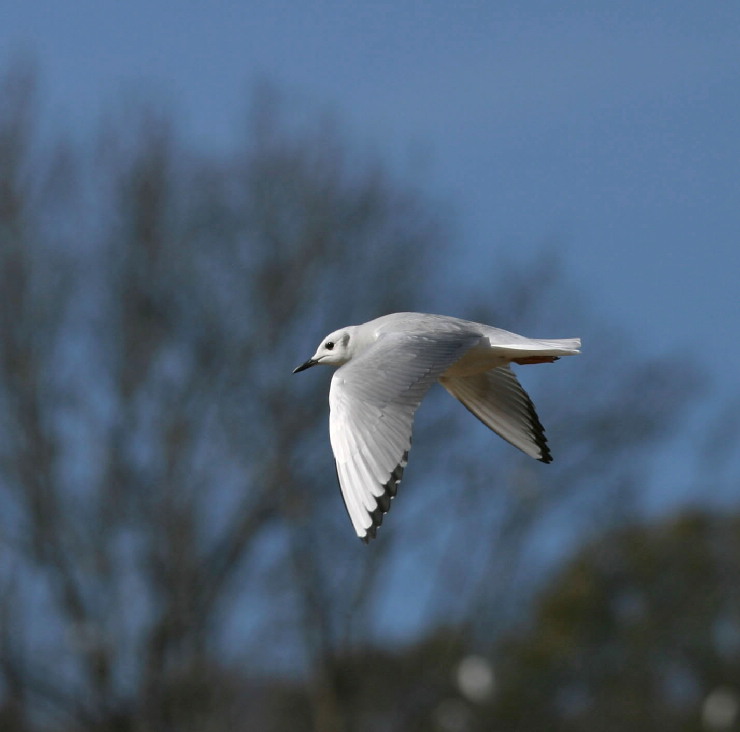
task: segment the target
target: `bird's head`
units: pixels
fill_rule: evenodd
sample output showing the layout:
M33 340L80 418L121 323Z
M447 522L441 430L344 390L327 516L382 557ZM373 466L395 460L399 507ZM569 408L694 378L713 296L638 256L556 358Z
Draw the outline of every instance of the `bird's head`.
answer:
M352 334L353 327L348 327L332 332L324 338L318 347L315 354L307 361L294 369L293 373L297 373L319 364L335 366L340 366L346 363L351 359L354 345Z

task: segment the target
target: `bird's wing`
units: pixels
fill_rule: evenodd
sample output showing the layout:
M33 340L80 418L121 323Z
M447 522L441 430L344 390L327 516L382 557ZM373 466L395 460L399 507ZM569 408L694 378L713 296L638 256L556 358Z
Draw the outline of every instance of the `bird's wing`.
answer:
M455 332L437 335L433 338L399 333L383 334L370 348L335 372L330 387L330 435L341 491L353 525L359 537L366 541L375 536L376 530L389 508L403 474L410 448L414 415L424 395L444 371L480 340L480 334Z
M480 374L458 378L446 377L439 379L443 386L473 414L488 427L513 445L532 457L546 463L552 462L552 458L545 436L543 427L537 415L533 403L509 367L502 366Z

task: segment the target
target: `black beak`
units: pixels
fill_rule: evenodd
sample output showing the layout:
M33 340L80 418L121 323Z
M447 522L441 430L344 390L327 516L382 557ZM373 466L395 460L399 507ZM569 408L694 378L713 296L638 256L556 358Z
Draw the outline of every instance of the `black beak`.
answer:
M311 367L316 365L320 361L311 358L301 365L295 368L293 371L294 374L305 370Z

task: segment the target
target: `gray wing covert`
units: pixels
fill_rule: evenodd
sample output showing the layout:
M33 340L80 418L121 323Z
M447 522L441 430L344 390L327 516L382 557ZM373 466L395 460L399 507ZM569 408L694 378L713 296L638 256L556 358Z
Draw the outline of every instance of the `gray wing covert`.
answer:
M396 492L408 458L415 412L430 386L472 346L480 340L479 334L450 333L433 339L417 335L391 333L380 337L377 342L361 355L337 370L332 379L330 391L330 435L341 491L351 520L358 536L365 541L373 538Z

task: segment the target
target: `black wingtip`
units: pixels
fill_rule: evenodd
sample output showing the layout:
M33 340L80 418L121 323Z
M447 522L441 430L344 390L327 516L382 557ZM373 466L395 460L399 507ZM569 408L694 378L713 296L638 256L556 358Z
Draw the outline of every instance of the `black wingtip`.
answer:
M366 544L377 537L377 530L381 525L385 515L390 509L392 500L397 494L398 486L401 482L408 459L408 450L406 449L400 462L392 472L388 481L384 486L384 493L377 497L376 508L370 514L372 522L364 537L359 537L362 542Z
M541 422L531 399L525 391L524 394L527 400L527 405L530 421L530 432L533 439L540 451L542 455L537 459L541 462L547 464L551 463L553 459L547 440L544 427Z
M371 540L376 539L377 530L377 526L373 525L368 529L364 537L359 537L361 541L365 544L369 544Z

